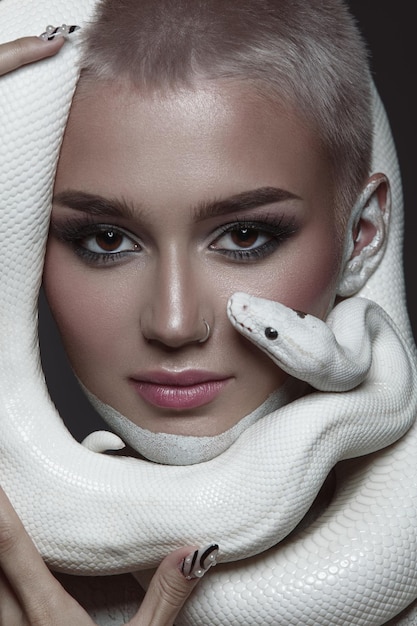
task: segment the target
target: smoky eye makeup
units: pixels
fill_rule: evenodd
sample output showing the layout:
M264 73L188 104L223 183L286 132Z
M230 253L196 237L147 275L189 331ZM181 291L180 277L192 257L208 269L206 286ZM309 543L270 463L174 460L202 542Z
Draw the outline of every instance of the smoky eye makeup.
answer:
M279 247L297 233L300 227L297 220L293 217L282 215L277 216L269 214L265 216L257 216L256 219L250 218L238 218L234 221L220 226L214 234L215 239L208 248L236 262L253 262L265 258L276 251Z
M84 218L51 219L50 236L70 247L74 253L87 263L97 265L115 262L127 258L133 253L139 253L142 249L139 240L134 234L122 227L107 223L98 223L93 221L88 216Z
M264 214L237 216L232 220L219 224L209 235L208 251L221 255L232 262L247 263L259 261L271 255L300 230L302 224L298 216L268 212ZM143 251L141 239L133 232L123 227L110 222L98 222L96 217L86 213L81 216L51 216L50 236L70 248L72 252L84 262L92 266L103 266L118 262L122 262Z

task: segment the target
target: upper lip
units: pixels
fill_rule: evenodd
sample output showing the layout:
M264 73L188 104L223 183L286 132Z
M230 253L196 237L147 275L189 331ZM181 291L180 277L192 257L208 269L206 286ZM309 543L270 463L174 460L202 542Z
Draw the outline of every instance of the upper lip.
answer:
M224 380L231 377L226 375L204 370L186 370L179 372L160 371L150 371L136 374L131 377L133 381L170 386L191 386L199 384L203 384L210 381L215 381Z

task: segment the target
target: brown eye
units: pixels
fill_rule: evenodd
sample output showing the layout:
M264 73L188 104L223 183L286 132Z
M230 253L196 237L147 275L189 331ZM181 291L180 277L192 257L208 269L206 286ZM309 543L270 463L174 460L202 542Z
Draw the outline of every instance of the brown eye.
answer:
M208 249L217 252L235 262L253 262L261 260L277 250L297 232L298 228L294 219L290 220L279 214L276 218L272 218L260 220L241 220L223 225L217 229L222 232L215 235Z
M141 248L139 243L134 240L132 235L120 228L114 228L110 225L98 225L92 233L78 240L80 247L94 254L111 255L115 255L131 252L139 251Z
M95 240L97 245L103 250L107 252L113 252L117 250L121 245L125 236L113 230L108 230L99 233L95 236Z
M230 235L233 243L241 248L250 248L255 245L258 239L259 235L259 231L252 228L241 228L237 230L231 231Z
M269 233L263 229L252 226L241 225L243 226L236 225L236 227L231 228L212 243L211 248L216 250L239 251L243 251L254 250L265 244L273 238L273 234Z

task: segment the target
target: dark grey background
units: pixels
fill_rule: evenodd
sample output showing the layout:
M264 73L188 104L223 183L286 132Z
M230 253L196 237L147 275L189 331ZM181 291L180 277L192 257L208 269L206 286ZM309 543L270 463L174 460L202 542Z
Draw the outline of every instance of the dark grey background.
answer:
M400 0L394 3L390 0L350 0L349 4L369 45L375 82L388 113L396 143L403 178L406 222L404 259L409 311L415 337L417 337L417 284L415 268L417 257L415 238L416 224L416 213L413 184L416 164L415 149L417 143L415 113L417 106L414 84L416 79L415 24L411 14L413 2ZM93 429L105 427L81 393L72 375L59 341L58 335L41 294L40 307L40 335L44 368L50 391L60 413L76 438L80 439Z
M417 99L415 90L416 68L416 29L411 14L412 4L405 0L400 0L394 3L390 0L350 0L348 3L358 20L359 25L369 45L374 78L389 117L396 144L403 180L405 215L405 231L404 262L407 291L408 308L415 338L417 338L417 278L416 274L417 252L415 238L417 221L413 182L417 160L415 156L415 148L417 140L416 124Z

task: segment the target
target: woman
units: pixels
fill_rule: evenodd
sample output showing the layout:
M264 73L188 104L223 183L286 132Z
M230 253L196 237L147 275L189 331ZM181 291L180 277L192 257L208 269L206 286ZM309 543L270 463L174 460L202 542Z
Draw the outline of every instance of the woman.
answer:
M170 33L157 6L143 8L134 19L145 25L137 49L130 45L131 63L124 62L123 42L129 29L111 6L89 38L89 49L72 110L60 160L55 189L55 203L44 280L47 297L75 372L88 391L146 431L192 436L216 436L234 426L243 416L259 407L286 379L269 359L239 338L223 315L231 289L246 291L325 318L334 304L352 234L345 231L350 209L364 181L363 172L369 170L370 146L367 74L363 73L355 105L361 122L339 148L340 130L321 120L318 98L312 118L329 135L337 182L335 189L322 163L306 155L306 161L297 163L303 144L320 153L313 134L300 131L297 111L292 112L294 96L280 93L286 113L285 124L271 133L270 144L265 143L271 124L267 107L260 107L263 87L273 89L271 64L264 87L254 68L255 90L244 90L238 74L249 73L249 62L236 70L236 79L227 81L234 68L222 68L224 51L207 58L222 36L222 24L211 40L196 46L202 78L189 66L187 41L175 45L175 27ZM371 242L380 226L356 217L352 258ZM209 29L210 15L195 16L188 7L174 19L196 21L187 31ZM243 24L246 8L224 18L234 22L235 36L248 40L251 26ZM381 175L373 189L384 211L386 182ZM308 210L297 200L308 181L311 185L304 192L316 214L307 220ZM355 133L361 134L361 160L353 158ZM90 301L93 288L98 302L106 301L99 314ZM309 249L313 263L307 275L303 254ZM351 70L353 81L365 59L364 53ZM110 275L117 286L110 299L106 297ZM229 175L223 182L217 174L219 160ZM286 145L285 159L278 162L277 145ZM143 338L133 341L138 317ZM274 178L276 168L283 169L282 181ZM129 187L136 175L139 184L133 193ZM258 13L259 35L266 29ZM114 123L111 111L123 111ZM294 181L293 170L306 173ZM163 49L156 49L159 39L165 37ZM113 24L112 34L106 33L105 24ZM75 271L60 275L61 266ZM259 219L272 206L272 216ZM347 140L352 142L352 156L348 155ZM252 130L244 135L240 131L242 125ZM307 101L311 93L296 94ZM190 208L199 213L190 220ZM331 211L335 198L339 208ZM182 199L174 206L172 197Z
M115 423L120 413L136 426L128 428L121 421L121 432L142 455L148 452L140 444L143 432L183 436L216 438L239 423L285 384L288 376L230 327L225 316L226 301L233 291L242 290L274 300L324 319L338 298L349 292L349 275L367 248L371 256L380 254L383 226L388 184L383 174L366 179L371 152L368 77L365 71L354 110L358 110L361 156L346 149L347 141L358 142L358 137L344 137L338 146L334 127L324 126L332 140L323 139L323 116L319 121L296 101L292 92L266 93L240 80L229 81L227 71L208 80L203 71L181 77L173 90L173 76L145 75L132 89L132 76L118 78L123 68L114 66L104 77L96 69L104 67L100 39L105 21L112 21L111 12L90 36L90 56L98 40L96 62L85 68L70 116L56 178L55 201L45 272L46 292L75 371L92 398L106 405ZM366 191L353 222L348 219L353 202L364 187ZM357 59L357 66L365 67L363 50ZM379 211L362 213L371 202ZM115 121L114 110L122 112Z

